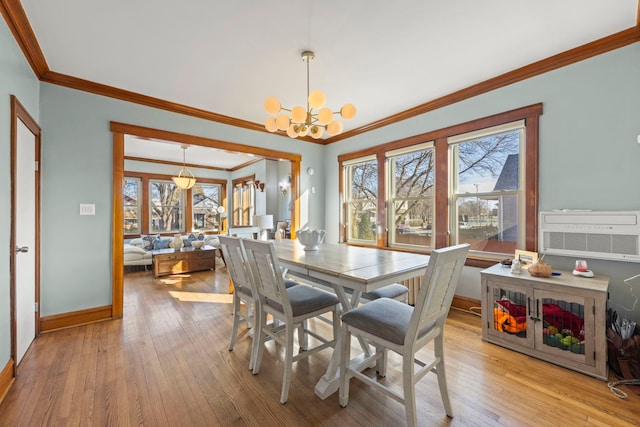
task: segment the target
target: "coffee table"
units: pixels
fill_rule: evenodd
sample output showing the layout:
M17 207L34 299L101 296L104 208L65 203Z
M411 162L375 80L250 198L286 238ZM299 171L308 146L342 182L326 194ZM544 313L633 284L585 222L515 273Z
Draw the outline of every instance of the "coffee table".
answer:
M159 277L167 275L215 269L215 258L216 248L212 246L204 246L199 249L191 247L186 247L179 250L169 249L152 250L154 277Z

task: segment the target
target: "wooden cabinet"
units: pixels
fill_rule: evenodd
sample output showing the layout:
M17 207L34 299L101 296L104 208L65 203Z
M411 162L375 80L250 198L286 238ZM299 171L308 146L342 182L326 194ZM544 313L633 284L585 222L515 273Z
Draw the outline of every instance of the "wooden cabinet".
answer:
M482 334L482 339L552 363L590 375L603 380L607 379L606 315L609 277L601 276L590 278L575 276L570 272L562 271L560 275L544 278L530 276L524 269L521 274L512 274L509 269L498 264L481 272Z
M172 249L167 249L157 250L152 252L153 256L154 276L158 277L166 275L214 269L215 271L215 254L216 248L209 246L205 246L199 249L189 247L176 251Z

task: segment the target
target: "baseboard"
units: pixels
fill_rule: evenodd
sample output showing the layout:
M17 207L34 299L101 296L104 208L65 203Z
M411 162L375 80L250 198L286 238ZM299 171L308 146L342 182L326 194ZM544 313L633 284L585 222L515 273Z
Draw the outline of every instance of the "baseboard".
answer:
M44 317L40 319L40 332L44 333L78 326L112 319L112 307L110 304L109 306L99 307L83 310Z
M11 387L15 379L14 374L15 369L14 368L15 363L13 359L9 359L9 360L3 369L0 373L0 402L1 404Z
M481 304L480 300L475 299L467 297L455 295L452 302L452 308L454 308L465 311L469 311L477 314L481 314Z

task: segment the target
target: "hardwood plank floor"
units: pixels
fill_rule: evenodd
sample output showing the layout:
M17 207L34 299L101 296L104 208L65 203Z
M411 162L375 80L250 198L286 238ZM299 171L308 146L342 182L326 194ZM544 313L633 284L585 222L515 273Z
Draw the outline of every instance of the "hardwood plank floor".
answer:
M353 380L348 408L340 408L336 394L322 401L313 394L314 385L326 368L331 353L327 350L295 364L288 404L280 405L279 398L282 376L282 351L272 343L268 343L259 375L253 376L248 369L251 341L243 325L234 352L228 352L232 315L226 268L220 264L216 272L202 272L154 279L150 271L126 272L124 318L45 334L36 339L20 367L18 378L0 406L0 426L276 426L342 426L346 425L385 426L406 424L402 405ZM480 337L480 319L473 315L452 310L447 323L445 350L449 390L455 417L449 420L444 413L435 375L428 375L417 385L419 421L423 426L539 426L554 425L581 426L613 426L640 425L640 396L630 393L627 401L615 397L604 382L482 341ZM400 382L400 359L390 354L387 381ZM320 321L313 326L328 334L330 328Z

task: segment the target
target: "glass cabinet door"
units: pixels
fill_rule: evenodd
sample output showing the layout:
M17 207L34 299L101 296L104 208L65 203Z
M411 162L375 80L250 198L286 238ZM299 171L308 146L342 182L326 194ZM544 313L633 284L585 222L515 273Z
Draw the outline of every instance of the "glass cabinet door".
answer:
M534 331L530 329L528 314L532 296L528 287L496 282L490 285L488 291L489 302L488 323L488 334L496 339L505 340L513 344L531 347L533 346L533 341Z
M534 292L535 308L532 316L535 320L535 348L540 351L585 364L594 365L594 302L593 298L587 298L555 292L536 290Z

